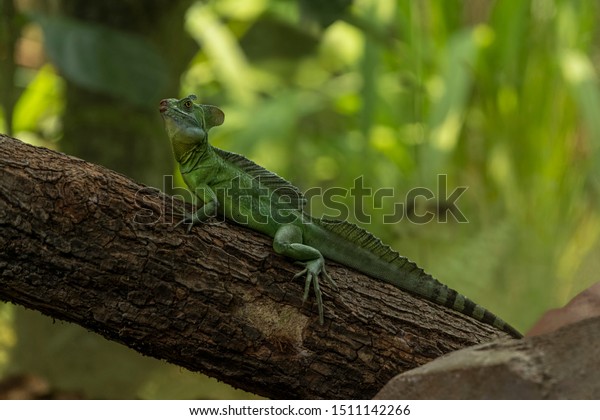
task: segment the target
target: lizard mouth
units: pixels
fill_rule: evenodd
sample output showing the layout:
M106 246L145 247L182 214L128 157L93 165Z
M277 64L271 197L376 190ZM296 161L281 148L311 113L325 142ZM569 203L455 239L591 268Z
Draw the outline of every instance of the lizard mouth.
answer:
M167 105L167 101L166 99L162 99L159 104L159 111L161 114L167 111L168 107Z

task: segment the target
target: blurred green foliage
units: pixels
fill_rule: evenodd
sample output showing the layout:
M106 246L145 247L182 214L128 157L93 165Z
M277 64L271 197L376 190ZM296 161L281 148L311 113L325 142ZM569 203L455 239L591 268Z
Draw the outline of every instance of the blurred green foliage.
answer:
M181 78L181 89L170 97L196 93L203 102L218 105L226 112L225 125L211 131L213 145L243 154L290 180L304 190L315 186L352 188L355 178L362 175L367 188L394 187L395 195L378 203L366 199L363 205L373 219L367 228L445 283L457 289L525 331L545 309L561 305L595 281L600 243L599 185L600 101L597 77L600 3L588 1L550 0L457 1L341 0L328 2L313 0L223 0L193 2L181 24L197 44L197 51ZM60 121L65 103L63 76L68 83L80 83L133 103L144 95L148 85L162 83L156 67L143 69L146 77L132 90L112 83L139 73L139 62L160 62L153 51L139 51L137 67L122 65L130 50L143 41L130 41L117 51L124 78L109 77L93 64L100 58L86 49L86 62L100 74L83 71L65 49L53 54L60 44L52 31L45 31L45 45L54 62L35 69L17 68L14 82L20 94L13 111L12 126L15 136L60 149ZM438 191L438 174L448 174L448 192L459 186L469 187L457 204L470 223L410 223L406 218L393 225L383 225L382 218L416 186ZM10 316L0 311L0 365L3 359L3 348L15 340L6 330ZM444 212L444 200L429 200L414 211ZM104 53L105 69L118 72L119 66ZM310 206L316 216L327 210L317 201ZM87 37L94 38L95 27L77 27ZM148 384L145 395L158 396ZM111 33L112 39L128 36ZM3 118L0 127L11 125Z
M34 14L34 19L42 28L45 37L44 49L53 62L58 65L66 78L75 83L93 90L103 91L131 103L147 106L160 100L158 95L167 83L168 74L164 61L146 40L102 25L96 25L60 16L49 16Z

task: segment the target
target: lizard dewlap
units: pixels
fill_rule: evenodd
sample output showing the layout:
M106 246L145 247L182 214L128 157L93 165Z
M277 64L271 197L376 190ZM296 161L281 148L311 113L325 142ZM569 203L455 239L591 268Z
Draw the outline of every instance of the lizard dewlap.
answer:
M208 141L208 131L224 122L224 113L216 106L197 104L194 94L181 99L163 99L160 103L160 110L173 151L185 183L197 197L201 205L195 213L185 215L181 223L189 224L188 231L195 225L219 214L234 222L248 226L273 238L273 247L276 252L300 262L305 267L293 277L305 277L304 301L312 287L316 296L320 324L324 323L322 295L319 280L324 280L337 290L335 283L325 269L324 258L333 260L433 302L465 314L517 337L522 337L519 332L489 311L438 281L367 231L351 223L310 217L303 209L305 200L301 192L287 181L240 155L212 147Z

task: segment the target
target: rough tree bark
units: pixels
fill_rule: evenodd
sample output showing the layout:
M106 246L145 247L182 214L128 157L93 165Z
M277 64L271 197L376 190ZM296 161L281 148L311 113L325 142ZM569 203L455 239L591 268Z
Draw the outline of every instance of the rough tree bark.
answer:
M51 150L31 146L0 134L0 298L82 326L143 353L209 375L237 387L271 398L371 398L392 376L425 363L451 351L505 336L495 329L453 311L432 304L342 266L329 262L329 270L341 289L337 294L324 285L326 325L320 327L313 296L304 306L301 301L303 281L290 281L298 266L271 251L271 239L231 223L214 223L194 228L190 234L171 224L172 214L181 211L182 203L107 169Z

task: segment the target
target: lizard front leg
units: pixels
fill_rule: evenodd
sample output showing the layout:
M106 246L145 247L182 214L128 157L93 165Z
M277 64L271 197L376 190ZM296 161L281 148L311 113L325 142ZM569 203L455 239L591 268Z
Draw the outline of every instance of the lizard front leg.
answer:
M194 225L201 223L212 217L216 216L219 203L216 195L212 189L208 185L204 184L194 190L196 199L204 204L193 213L185 212L183 214L183 219L174 226L177 227L182 224L188 224L187 233L189 233Z
M292 258L306 267L292 278L296 279L306 274L303 301L304 303L308 297L311 283L312 283L318 307L319 317L319 321L322 326L324 322L322 293L320 289L319 280L320 275L337 290L337 286L331 277L326 271L322 254L315 248L303 244L302 235L302 231L299 227L289 224L279 228L274 236L273 247L276 253Z

